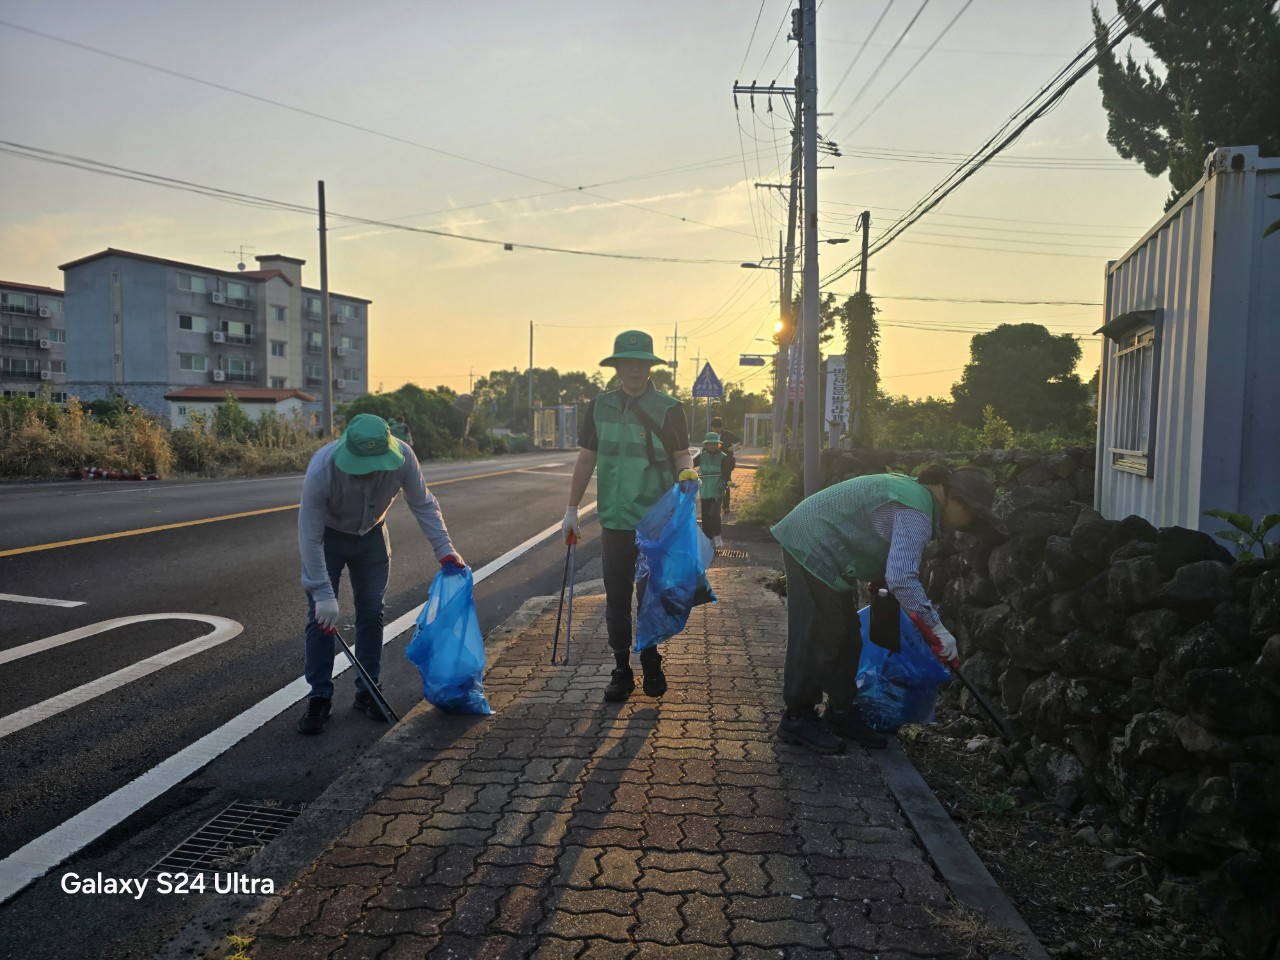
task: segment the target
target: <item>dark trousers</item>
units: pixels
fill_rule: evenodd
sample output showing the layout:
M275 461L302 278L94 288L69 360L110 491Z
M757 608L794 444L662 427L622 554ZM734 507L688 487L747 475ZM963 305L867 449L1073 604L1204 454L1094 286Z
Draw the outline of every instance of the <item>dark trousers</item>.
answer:
M783 695L787 710L794 712L803 712L819 705L825 692L831 707L846 710L853 705L856 694L856 672L862 646L862 638L854 593L838 593L810 574L785 548L783 554L787 583L788 638L784 669Z
M606 597L606 611L605 616L609 647L613 651L617 665L621 667L629 663L629 653L633 638L632 603L633 593L642 601L644 588L635 586L635 572L638 553L634 530L617 530L601 527L603 575ZM642 651L641 658L658 656L657 649Z
M721 535L722 528L721 515L721 501L717 499L701 499L702 530L708 538L714 538Z
M731 482L732 478L733 470L731 469L724 472L723 476L724 484L724 490L722 498L722 509L724 513L728 513L730 509Z
M349 571L354 598L356 631L354 653L374 681L379 679L383 636L384 601L389 569L388 550L383 527L380 525L362 536L347 534L326 528L324 538L326 568L336 597L344 567ZM323 631L315 621L315 600L308 592L308 615L305 632L305 677L311 687L311 697L332 697L334 689L332 677L336 648L335 637ZM357 672L355 683L358 689L364 689L363 681Z

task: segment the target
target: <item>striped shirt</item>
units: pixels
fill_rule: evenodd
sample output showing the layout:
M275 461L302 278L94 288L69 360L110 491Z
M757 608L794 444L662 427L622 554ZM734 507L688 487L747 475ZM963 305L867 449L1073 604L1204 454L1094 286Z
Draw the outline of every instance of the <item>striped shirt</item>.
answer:
M928 598L919 577L919 568L924 550L932 536L932 520L925 513L891 500L877 508L871 514L872 526L877 535L890 545L885 576L887 586L905 612L918 614L931 627L939 627L940 619Z

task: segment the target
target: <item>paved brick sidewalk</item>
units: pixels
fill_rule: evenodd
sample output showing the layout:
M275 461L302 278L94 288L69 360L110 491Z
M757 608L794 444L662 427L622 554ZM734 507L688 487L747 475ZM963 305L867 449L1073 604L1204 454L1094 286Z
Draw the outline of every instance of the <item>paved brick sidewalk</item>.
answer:
M840 757L819 757L775 740L785 628L784 603L761 586L770 571L757 567L713 569L711 578L721 603L696 609L685 633L664 645L670 689L659 702L637 693L622 706L601 703L607 672L602 597L581 598L575 608L574 664L555 668L546 663L556 614L553 605L499 652L487 671L486 690L497 713L489 718L426 716L419 759L297 880L256 933L248 954L255 958L613 958L938 958L964 955L939 931L931 912L946 912L947 897L886 790L874 763L856 746Z

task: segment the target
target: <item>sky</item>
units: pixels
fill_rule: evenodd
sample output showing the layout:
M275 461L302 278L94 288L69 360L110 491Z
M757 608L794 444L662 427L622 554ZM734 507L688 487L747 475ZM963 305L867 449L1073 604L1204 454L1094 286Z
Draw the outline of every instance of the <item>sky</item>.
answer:
M467 391L474 377L528 364L531 322L535 366L594 372L622 329L645 329L686 387L702 362L751 391L767 388L768 368L738 366L741 354L767 354L778 309L778 270L740 267L775 255L787 212L783 193L754 183L782 183L788 171L791 121L783 98L733 96L733 83L794 82L796 45L787 39L792 0L448 0L219 0L0 0L0 140L304 208L248 205L0 153L0 279L62 287L58 265L110 247L227 269L255 255L277 253L305 259L304 284L320 286L315 183L326 184L331 289L370 300L370 385L391 391L408 382ZM894 395L946 397L967 362L972 335L1005 322L1036 322L1080 337L1086 381L1098 364L1104 269L1160 218L1169 187L1111 149L1095 74L1089 74L1015 144L870 261L867 286L881 310L881 388ZM820 132L841 148L818 175L819 237L850 242L819 246L819 273L826 274L858 252L857 214L871 210L872 238L976 148L1091 39L1089 0L820 0L816 34ZM437 231L443 236L342 220L342 215ZM842 298L857 289L856 272L828 287ZM955 302L968 300L1075 301L1063 304Z

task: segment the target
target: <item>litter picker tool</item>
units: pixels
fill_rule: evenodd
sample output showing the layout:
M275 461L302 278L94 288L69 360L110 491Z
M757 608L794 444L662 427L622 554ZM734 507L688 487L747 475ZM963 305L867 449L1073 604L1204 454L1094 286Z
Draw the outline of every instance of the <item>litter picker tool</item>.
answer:
M960 681L997 726L1006 742L1012 744L1017 740L1006 720L995 708L990 701L961 671L956 660L944 660L941 655L941 642L919 615L913 612L908 615L926 641L943 662Z
M576 575L576 552L577 536L570 531L567 540L568 544L555 632L551 654L551 664L558 663L565 664L569 663L570 642L572 625L572 610L574 587ZM565 626L564 658L557 661L560 634L561 618L565 610L565 594L567 588L568 594L568 608Z
M330 633L335 636L347 658L360 675L384 719L388 722L399 722L400 717L390 705L379 686L371 677L367 670L359 661L339 630L331 628Z

